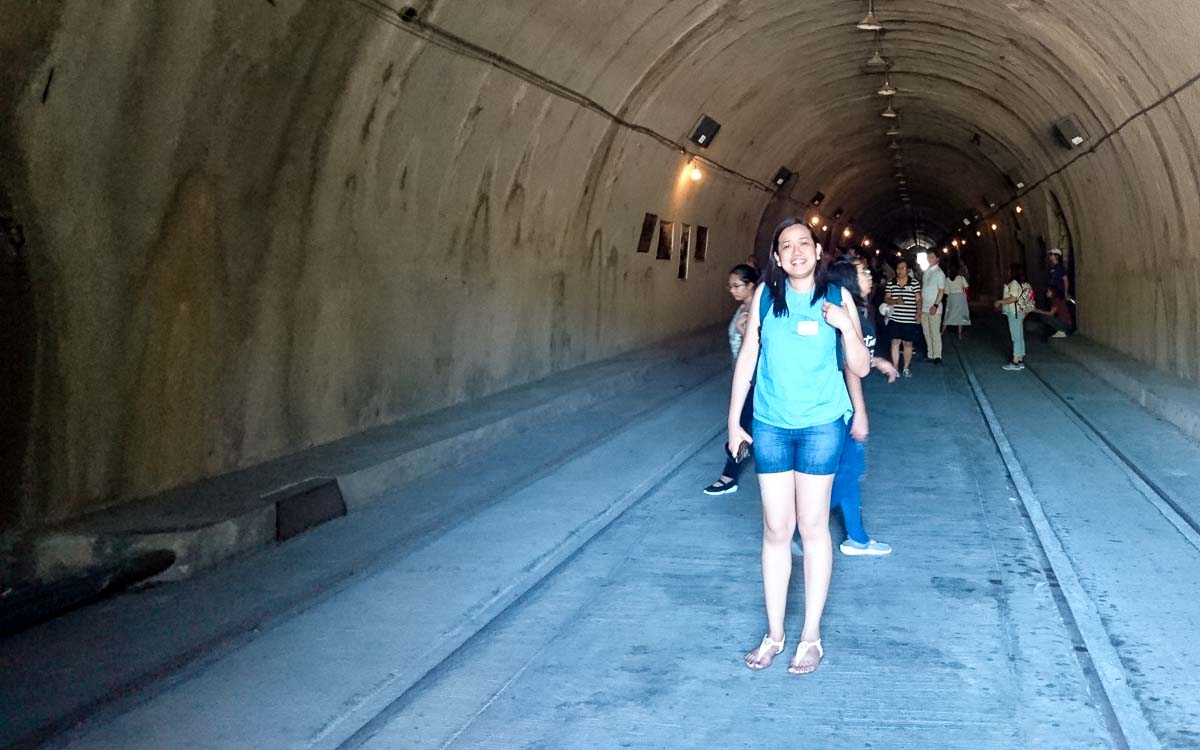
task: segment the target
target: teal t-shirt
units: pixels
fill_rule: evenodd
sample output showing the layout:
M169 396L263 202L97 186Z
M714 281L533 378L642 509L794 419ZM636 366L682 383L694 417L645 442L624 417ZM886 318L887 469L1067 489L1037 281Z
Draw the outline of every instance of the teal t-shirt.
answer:
M762 321L759 359L754 398L754 418L784 429L799 429L821 425L851 416L852 407L837 357L837 330L823 319L822 300L812 303L812 291L794 292L789 283L786 287L787 315L779 318L770 310ZM832 286L826 296L829 301L840 304L840 288ZM770 290L765 288L759 306L771 304Z

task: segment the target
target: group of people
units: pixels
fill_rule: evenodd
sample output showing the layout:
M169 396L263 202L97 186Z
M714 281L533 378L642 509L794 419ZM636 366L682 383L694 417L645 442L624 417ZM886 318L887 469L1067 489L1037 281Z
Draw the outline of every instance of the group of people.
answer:
M971 325L966 296L969 283L957 263L943 274L937 257L932 255L922 283L910 274L907 261L900 260L877 309L871 301L877 282L867 259L855 256L825 257L817 235L807 223L791 217L775 230L763 273L748 263L732 268L727 289L739 305L727 329L735 366L727 419L726 461L721 476L704 491L715 496L737 491L740 473L752 450L757 469L763 516L761 563L768 628L758 645L744 655L746 667L765 670L785 648L784 617L793 562L793 536L799 532L804 576L804 624L787 672L802 675L816 670L822 660L821 621L831 581L833 552L829 521L832 508L842 511L847 537L839 546L845 555L886 555L892 547L869 537L863 525L860 488L870 424L861 381L874 368L894 382L900 374L900 354L903 349L903 376L910 376L913 343L920 333L934 362L941 362L941 335L946 327ZM997 305L1010 317L1010 331L1018 330L1026 315L1025 282L1017 266ZM876 357L875 309L884 313L891 340L891 359ZM1066 300L1065 287L1049 292L1052 310L1040 315L1057 331L1053 299ZM1023 341L1019 353L1014 333L1014 366L1024 358Z
M957 328L959 340L963 334L963 328L971 325L967 295L970 284L963 268L955 259L944 272L937 253L928 253L928 266L920 280L911 271L908 261L902 258L897 261L894 277L886 283L882 309L887 322L887 331L891 337L891 356L893 365L899 369L903 352L903 377L911 377L914 342L924 340L927 359L940 366L943 352L942 338L946 329L952 326Z
M1074 331L1074 317L1069 307L1074 301L1071 296L1069 279L1062 262L1061 251L1050 251L1045 291L1045 308L1038 308L1036 301L1036 294L1026 277L1022 264L1010 265L1009 280L993 306L1005 314L1012 343L1012 354L1010 362L1004 365L1004 369L1014 371L1023 370L1026 351L1025 332L1027 328L1034 328L1046 340L1053 338L1063 338Z

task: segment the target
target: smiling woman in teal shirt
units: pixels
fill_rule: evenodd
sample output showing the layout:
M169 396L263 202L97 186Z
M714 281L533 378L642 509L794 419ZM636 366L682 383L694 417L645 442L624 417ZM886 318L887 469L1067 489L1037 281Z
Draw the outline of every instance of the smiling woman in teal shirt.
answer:
M784 648L784 616L792 565L790 543L796 529L804 546L805 616L799 644L787 671L800 675L817 669L823 654L819 628L832 573L832 545L828 524L830 494L851 406L836 354L840 337L848 370L861 377L867 373L870 359L848 291L826 285L818 266L822 249L811 227L797 219L787 219L775 230L769 266L751 304L750 320L762 323L748 326L735 368L728 421L728 448L735 454L743 441L753 445L758 472L763 514L762 569L768 629L759 646L745 655L746 666L763 670ZM752 437L738 423L757 366Z

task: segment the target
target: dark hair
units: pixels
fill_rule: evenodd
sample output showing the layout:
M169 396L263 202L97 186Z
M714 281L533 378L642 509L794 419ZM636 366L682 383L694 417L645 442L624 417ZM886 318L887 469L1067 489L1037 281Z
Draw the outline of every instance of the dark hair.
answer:
M828 266L825 273L825 280L828 285L840 286L849 292L854 301L856 307L863 308L865 304L859 283L857 266L864 261L851 254L847 254L835 258Z
M742 282L753 285L758 283L759 277L759 273L757 269L747 264L738 264L730 270L730 275L737 275Z
M951 258L949 263L947 264L947 268L945 272L947 279L953 281L959 276L961 269L961 265L957 258Z
M789 277L779 264L774 261L779 249L779 243L782 233L793 226L801 226L809 232L815 246L819 246L817 235L811 226L798 218L790 217L781 222L774 232L770 248L770 256L765 276L766 292L770 294L773 313L776 317L782 317L788 314L786 299L786 287ZM825 296L827 286L823 266L818 262L814 270L815 275L812 300L813 302Z
M1024 266L1019 263L1014 263L1010 265L1010 278L1020 283L1024 283L1027 281Z

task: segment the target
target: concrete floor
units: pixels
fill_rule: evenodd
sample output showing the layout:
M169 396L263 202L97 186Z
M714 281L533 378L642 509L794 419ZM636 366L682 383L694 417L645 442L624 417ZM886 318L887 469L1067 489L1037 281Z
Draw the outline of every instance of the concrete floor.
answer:
M309 569L327 568L326 583L282 612L257 612L255 625L186 656L47 741L46 746L78 748L731 748L760 746L966 748L1200 747L1200 649L1193 635L1200 613L1193 586L1200 540L1188 518L1200 518L1200 448L1048 347L1034 345L1027 372L1003 372L997 344L978 328L961 348L950 347L943 367L920 363L909 381L871 380L872 437L864 493L868 531L897 549L886 558L838 558L824 628L826 660L811 677L789 677L782 661L763 673L750 673L739 660L764 631L757 553L760 518L752 475L737 494L711 499L698 491L717 475L725 376L677 387L662 378L660 394L631 395L543 429L480 460L470 473L458 468L423 480L369 510L184 583L117 598L2 644L5 743L29 734L28 715L67 711L66 687L38 689L87 652L101 681L115 652L144 644L140 659L166 650L164 630L180 631L180 603L194 622L240 621L261 597ZM486 495L476 510L389 548L384 540L420 505L447 501L438 492ZM511 469L524 459L549 467L536 477L514 481ZM797 634L800 577L796 570L788 635ZM378 549L369 559L347 563L347 549ZM556 462L544 457L566 444L578 445ZM981 415L980 400L993 412L997 434ZM1134 462L1141 477L1116 458L1115 450ZM334 585L327 576L341 566L348 572Z

